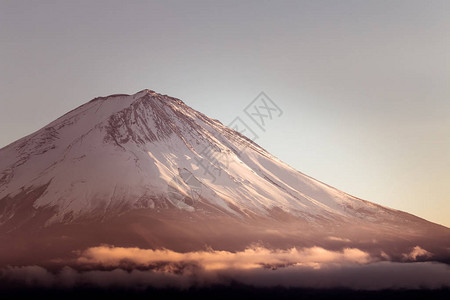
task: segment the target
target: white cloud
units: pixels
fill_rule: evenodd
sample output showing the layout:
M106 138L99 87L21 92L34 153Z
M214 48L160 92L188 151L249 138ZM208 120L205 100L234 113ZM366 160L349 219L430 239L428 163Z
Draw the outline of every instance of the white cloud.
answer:
M158 288L177 288L181 289L217 285L226 285L232 282L258 287L274 287L278 286L302 288L347 288L361 290L438 288L450 287L450 268L446 264L429 262L398 262L378 261L359 249L345 249L341 251L332 251L317 247L297 249L273 250L260 247L249 248L238 252L218 251L214 250L182 253L164 249L156 250L103 246L88 249L79 254L77 261L71 267L65 266L59 272L49 271L39 266L11 267L0 269L0 286L55 287L76 287L121 288L144 289L149 287ZM430 253L419 247L415 247L407 257L416 258Z
M341 238L333 236L329 236L328 239L329 240L333 241L346 242L351 242L351 240L347 238Z

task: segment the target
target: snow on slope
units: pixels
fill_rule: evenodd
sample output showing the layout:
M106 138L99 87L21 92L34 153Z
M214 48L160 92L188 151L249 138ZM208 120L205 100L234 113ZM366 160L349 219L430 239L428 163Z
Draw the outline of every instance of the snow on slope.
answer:
M355 198L296 171L238 133L192 109L179 100L146 89L133 95L116 95L94 99L61 117L38 131L11 144L0 150L0 200L21 201L14 197L24 191L28 192L48 184L44 193L33 202L34 209L51 207L56 210L50 222L70 222L81 217L101 217L118 214L134 208L175 209L194 211L206 206L214 207L226 214L241 218L249 214L268 216L273 208L279 208L291 214L309 220L320 219L360 218L370 221L394 218L395 211ZM16 214L12 203L0 215L0 222L4 223ZM183 172L200 184L195 199L185 200L193 195L192 186L183 176ZM171 195L171 188L186 196L184 200Z

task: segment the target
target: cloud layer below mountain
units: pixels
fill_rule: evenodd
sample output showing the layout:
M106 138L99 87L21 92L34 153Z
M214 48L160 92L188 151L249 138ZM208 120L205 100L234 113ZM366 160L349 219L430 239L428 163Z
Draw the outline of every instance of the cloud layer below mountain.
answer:
M257 287L274 287L278 286L302 288L348 288L358 290L404 289L434 289L450 287L450 267L446 264L434 262L399 262L381 261L358 249L351 248L340 251L332 251L317 247L297 249L273 250L260 247L251 247L239 252L217 251L213 250L181 253L165 249L155 250L106 246L92 247L79 253L77 259L56 271L50 271L40 266L11 266L0 270L0 282L7 286L45 287L43 288L90 286L100 288L129 288L133 289L158 288L175 288L184 289L192 287L204 287L216 285L227 285L234 282ZM432 255L424 249L417 247L404 256L416 260L421 255Z

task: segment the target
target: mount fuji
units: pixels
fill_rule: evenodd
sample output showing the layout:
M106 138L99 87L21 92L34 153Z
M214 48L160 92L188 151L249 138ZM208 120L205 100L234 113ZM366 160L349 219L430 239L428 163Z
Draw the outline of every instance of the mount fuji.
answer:
M132 95L114 95L96 98L60 117L43 128L0 149L0 264L51 263L57 258L71 257L75 251L102 244L156 249L165 248L177 251L193 251L210 248L237 252L254 243L269 248L309 247L316 246L336 250L351 247L362 249L376 256L399 260L405 259L404 254L419 246L425 253L420 259L448 260L450 256L450 229L404 212L389 208L354 197L295 170L241 134L189 107L180 100L147 89Z

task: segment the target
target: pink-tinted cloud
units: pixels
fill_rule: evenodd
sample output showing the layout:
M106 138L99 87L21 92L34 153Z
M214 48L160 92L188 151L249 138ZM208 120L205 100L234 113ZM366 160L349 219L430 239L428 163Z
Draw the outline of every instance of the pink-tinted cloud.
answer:
M301 266L307 266L319 268L329 264L346 264L355 263L364 264L373 260L368 253L358 249L350 248L339 251L331 251L318 247L307 248L301 249L293 248L285 250L271 250L261 247L248 248L243 251L236 252L220 251L205 251L180 253L165 249L163 250L151 250L135 248L128 248L103 246L86 249L81 255L77 261L81 264L98 264L109 267L117 267L121 265L125 262L143 266L148 266L157 263L190 263L195 264L206 270L241 269L254 269L264 267L270 267L294 265Z
M417 259L422 258L429 258L433 256L433 254L428 251L424 249L419 246L417 246L413 248L410 253L407 253L403 254L403 259L407 261L417 261Z

